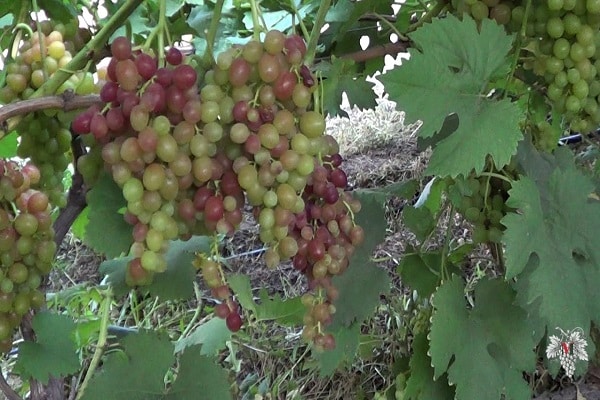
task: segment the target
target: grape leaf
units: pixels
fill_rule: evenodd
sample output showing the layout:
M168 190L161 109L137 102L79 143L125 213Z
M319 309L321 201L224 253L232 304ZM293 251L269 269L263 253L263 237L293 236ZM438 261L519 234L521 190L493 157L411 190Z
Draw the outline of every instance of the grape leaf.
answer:
M336 329L340 326L347 326L356 321L361 321L368 317L374 308L379 304L380 294L389 292L390 286L390 280L387 272L380 268L370 260L373 250L384 239L386 222L384 212L384 203L380 197L367 193L356 191L355 196L361 201L362 209L355 217L356 222L364 228L365 232L369 232L363 244L357 248L351 259L349 267L342 275L333 278L333 285L339 289L339 297L335 304L336 308L331 329Z
M104 254L110 258L117 257L123 253L127 253L133 241L131 232L132 228L124 219L119 210L126 206L126 202L122 195L122 191L107 173L103 173L89 193L87 197L89 210L88 219L89 221L86 227L86 243L96 251Z
M507 55L512 46L512 37L506 34L503 27L490 20L482 20L480 32L473 19L466 15L461 22L451 14L443 19L437 19L414 32L410 37L422 51L410 49L410 58L399 67L379 77L393 101L397 102L399 108L406 112L407 121L423 120L423 124L419 131L420 137L430 137L440 130L448 115L456 113L460 122L457 130L441 141L435 147L426 173L444 176L467 175L473 168L477 173L483 170L488 155L492 156L497 167L505 166L515 152L522 134L519 128L521 113L518 106L507 99L497 100L487 97L486 84L491 80L506 73Z
M412 249L408 249L397 267L397 273L402 277L402 282L413 290L416 290L420 297L427 298L434 293L440 282L439 272L429 266L425 259L426 257L430 263L436 261L438 266L441 261L441 253L424 253L426 254L411 253Z
M8 14L18 15L20 7L21 7L21 2L17 2L13 0L0 0L0 17L2 17Z
M255 313L256 309L255 304L253 300L253 296L249 278L245 275L240 274L236 274L228 277L227 282L232 290L235 294L240 305L245 309L250 310Z
M266 289L262 288L259 292L260 303L256 305L256 317L257 321L275 320L280 324L290 326L295 326L301 324L306 310L306 307L302 304L301 297L283 299L279 294L275 294L274 297L270 297Z
M50 19L66 23L70 22L73 18L77 18L78 14L79 14L76 8L71 1L55 0L38 0L38 4L39 8L44 10L47 15Z
M226 348L226 343L231 337L231 331L227 328L225 320L220 318L214 318L209 321L201 325L197 328L187 337L179 339L175 345L175 351L180 352L191 346L202 345L200 352L201 355L213 356L218 352Z
M322 377L331 376L343 362L351 363L355 356L359 346L360 330L361 323L355 323L348 327L342 327L335 331L331 331L335 338L336 346L333 350L329 350L318 353L313 353L318 363L320 375Z
M141 332L127 336L122 340L123 352L113 352L107 355L102 366L92 378L82 400L138 400L161 399L164 392L164 377L167 371L175 361L173 345L166 336L159 336L153 332Z
M491 280L484 278L476 284L474 295L474 307L468 310L464 295L465 287L460 277L455 275L438 289L433 298L434 310L430 335L430 353L435 379L441 376L444 372L448 372L448 382L456 386L456 399L498 400L503 393L507 399L523 399L531 397L530 388L522 377L523 371L534 371L536 364L534 349L536 345L531 333L531 328L524 310L514 304L515 294L508 283L499 279Z
M600 250L597 237L600 230L600 202L592 198L595 187L593 182L579 171L572 160L569 166L563 161L549 174L546 184L540 175L538 183L526 176L513 183L506 205L519 211L505 215L501 222L507 227L503 239L506 246L506 278L518 277L515 285L518 303L531 312L535 320L539 319L541 324L536 327L538 334L543 335L546 325L550 330L558 326L564 329L582 328L588 335L591 321L600 322L600 294L597 289L597 284L600 280ZM565 289L570 295L565 296Z
M85 238L85 234L87 225L89 221L89 207L85 207L81 213L77 217L73 223L71 227L71 231L75 237L82 240Z
M167 263L167 269L149 285L142 287L140 291L146 292L164 301L170 300L189 299L193 294L193 283L196 272L192 264L195 252L208 252L210 241L206 236L195 236L186 241L177 240L169 242L169 247L165 256ZM113 288L114 293L118 296L128 293L131 288L127 286L125 279L127 264L133 258L128 256L105 261L100 266L100 272L109 276L107 280Z
M437 226L436 222L432 213L428 207L421 207L417 208L406 204L402 211L402 220L404 224L410 231L416 235L417 240L423 242Z
M434 372L428 352L429 348L426 334L422 333L415 336L412 343L412 355L410 361L410 375L406 382L406 387L404 391L405 400L453 400L455 397L454 388L448 385L447 379L447 375L443 374L440 378L434 380Z
M23 379L33 378L46 384L51 376L56 377L64 376L75 373L79 370L80 366L79 358L77 354L77 347L73 336L76 326L73 320L67 316L46 312L39 312L33 317L32 326L36 336L36 342L24 341L19 346L19 355L16 367L20 372Z
M194 252L208 253L210 246L210 239L205 236L194 236L186 241L179 240L171 241L166 255L167 267L166 271L162 273L159 278L154 280L147 288L150 294L157 297L162 300L190 299L194 294L193 283L196 275L196 271L192 264L194 257Z
M346 93L349 103L351 107L356 106L362 109L375 108L377 104L375 99L376 95L373 89L373 83L366 81L365 76L358 74L357 65L354 61L340 58L333 58L331 64L325 62L319 63L319 69L325 78L322 82L322 89L324 93L324 108L325 112L332 116L339 115L344 116L348 116L347 112L341 109L342 99L343 93Z
M16 156L18 143L17 140L18 136L17 132L14 131L9 134L5 136L0 139L0 158L4 159L9 158Z
M228 400L232 399L229 389L228 377L226 371L215 363L212 359L201 355L201 350L200 346L187 347L179 359L179 366L177 374L177 378L164 398L166 400Z

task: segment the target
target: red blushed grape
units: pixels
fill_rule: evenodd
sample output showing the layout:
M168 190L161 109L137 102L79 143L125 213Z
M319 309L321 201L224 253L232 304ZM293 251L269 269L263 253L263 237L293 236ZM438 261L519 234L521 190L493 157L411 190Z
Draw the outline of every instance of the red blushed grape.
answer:
M90 133L90 127L92 118L94 114L87 111L76 116L72 123L72 128L75 133L80 134L85 134Z
M222 303L215 306L215 315L220 318L225 319L231 314L231 311L228 305L224 303Z
M108 103L110 103L116 100L117 100L117 96L118 86L115 82L109 81L103 85L103 86L100 92L100 98L103 102Z
M111 51L112 55L117 61L126 60L130 58L132 49L130 41L125 37L120 36L114 39L111 45Z
M189 65L179 65L174 69L173 74L173 82L176 87L182 90L185 90L192 86L196 83L197 78L197 74L193 67Z
M344 189L346 188L348 183L346 174L343 170L339 169L335 169L331 171L330 178L331 182L338 188Z
M40 212L46 211L49 205L49 201L47 195L41 192L34 192L29 198L27 202L27 212L34 214Z
M122 88L127 91L133 91L137 88L139 76L134 61L127 59L117 62L115 71L117 79L117 81Z
M167 52L165 56L167 62L171 65L176 66L182 63L183 59L183 55L180 50L174 47L171 47Z
M170 86L166 92L166 99L167 105L170 110L175 113L181 113L184 107L187 102L187 100L182 90L175 86Z
M253 133L249 135L244 144L244 150L250 154L257 154L261 149L261 143L260 139L258 135L254 133Z
M241 317L237 311L235 312L231 312L226 318L226 324L228 328L231 332L235 332L239 331L242 325L242 321Z
M106 122L109 129L114 132L119 132L123 130L125 123L125 118L121 109L117 108L112 108L107 111L106 116Z
M292 95L295 87L297 83L297 78L294 72L286 71L279 75L273 86L273 90L275 95L278 100L285 100L290 99Z
M197 211L203 211L205 208L206 202L210 197L214 195L214 191L204 186L197 189L194 195L193 200L194 205Z
M285 39L285 35L280 31L276 30L272 30L266 33L263 46L267 52L273 55L280 53L284 49Z
M333 204L337 202L339 198L339 194L338 190L336 186L330 183L328 183L322 196L325 202L329 204Z
M158 67L157 60L153 57L144 53L140 53L135 59L135 64L137 68L138 73L143 79L147 81L153 77Z
M233 108L232 112L234 119L238 122L245 122L247 121L247 117L246 117L249 109L249 105L247 101L239 101L237 102L236 102Z
M313 239L308 242L308 246L307 248L308 256L312 259L310 260L318 261L322 259L324 257L325 253L325 248L324 244L315 239Z
M267 83L275 82L280 74L280 67L278 59L273 55L265 53L261 57L259 61L258 66L259 75L262 80Z
M139 133L138 138L138 143L141 149L146 153L153 153L156 151L158 140L158 136L155 130L151 127L146 127Z
M250 64L243 58L235 58L232 62L230 67L228 71L228 75L230 83L235 87L244 86L248 80L250 76L251 70Z
M299 52L302 58L305 56L307 48L305 43L303 39L298 35L293 34L285 38L284 45L284 51L288 53L288 54L296 50Z
M100 141L108 135L109 128L106 119L103 115L98 113L93 116L90 123L90 131L96 139Z
M148 110L152 111L156 113L162 113L166 108L166 92L162 85L155 83L151 83L145 90L140 99L140 104L144 106Z
M156 83L160 84L163 88L167 88L172 83L173 75L173 70L161 67L157 69L156 74Z

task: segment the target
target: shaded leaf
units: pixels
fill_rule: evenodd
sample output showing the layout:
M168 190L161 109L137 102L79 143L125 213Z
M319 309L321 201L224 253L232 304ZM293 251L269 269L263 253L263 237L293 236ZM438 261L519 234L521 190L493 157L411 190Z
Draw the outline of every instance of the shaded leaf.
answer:
M138 400L161 399L164 392L164 376L175 360L172 344L166 336L160 336L152 332L142 331L138 333L126 336L121 342L123 350L111 352L106 356L100 369L93 376L81 400Z
M447 381L447 375L445 374L434 380L434 372L431 360L428 354L429 346L425 332L415 336L412 343L412 355L410 361L410 375L406 382L406 387L404 391L405 400L453 400L455 397L454 387L449 385Z
M433 298L434 312L429 336L431 361L434 368L434 379L438 378L447 371L449 384L456 385L456 399L467 399L496 400L504 394L506 398L523 399L531 397L531 389L523 378L523 372L532 372L536 366L535 346L527 314L519 307L514 305L515 294L507 282L499 279L491 280L484 278L476 284L474 295L474 307L468 310L465 298L465 287L460 277L455 275L438 289ZM478 379L473 379L475 371Z
M179 360L179 365L177 373L177 377L164 399L169 400L228 400L232 399L229 389L229 384L227 372L212 359L202 355L202 348L197 345L185 349Z
M77 347L73 337L77 326L70 317L48 312L39 312L33 317L32 326L36 336L36 342L24 341L19 346L19 355L16 367L24 379L33 378L45 384L48 383L50 377L60 377L75 373L79 370L80 366L79 358L77 354Z
M89 209L88 216L89 221L86 228L86 234L85 239L86 243L96 251L104 254L110 258L118 257L123 253L127 253L133 241L131 232L132 228L124 219L122 214L118 211L126 206L126 200L123 198L122 191L107 173L103 173L87 196Z
M336 371L338 367L344 363L350 363L353 361L359 346L360 330L361 323L355 323L348 327L342 327L335 331L331 331L335 338L336 345L335 349L317 353L313 353L318 363L320 370L320 376L330 376Z
M225 320L220 318L214 318L203 324L197 328L188 336L179 340L175 343L175 351L180 352L191 346L202 345L200 351L200 355L212 356L216 355L218 352L226 348L226 343L231 337L231 331L227 328Z
M496 100L487 97L486 86L489 81L506 73L509 62L507 55L512 47L512 37L507 35L502 27L491 20L484 20L479 30L472 18L465 16L461 22L451 14L443 19L437 19L414 32L410 37L421 51L410 49L410 58L401 66L379 77L393 101L397 102L399 108L406 112L407 121L422 120L419 136L424 138L436 135L449 115L456 114L459 120L457 129L435 145L427 172L443 176L467 175L473 169L478 173L483 170L488 155L492 156L497 167L501 168L508 163L522 137L519 125L522 115L518 106L507 99Z

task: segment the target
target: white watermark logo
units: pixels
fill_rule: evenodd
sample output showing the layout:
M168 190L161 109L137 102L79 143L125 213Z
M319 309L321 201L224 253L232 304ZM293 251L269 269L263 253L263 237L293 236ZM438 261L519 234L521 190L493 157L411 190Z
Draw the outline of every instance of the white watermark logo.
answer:
M561 334L560 337L553 335L549 337L549 343L546 349L546 355L548 359L552 359L558 357L561 365L565 371L566 375L570 378L572 378L575 371L575 362L578 360L588 361L588 355L586 351L587 342L584 338L584 334L582 328L577 328L565 331L557 327Z

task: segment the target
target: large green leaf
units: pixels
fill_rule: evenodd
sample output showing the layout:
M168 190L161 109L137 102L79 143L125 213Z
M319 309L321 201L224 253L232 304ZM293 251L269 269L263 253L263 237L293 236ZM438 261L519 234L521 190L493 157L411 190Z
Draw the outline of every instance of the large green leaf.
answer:
M458 128L435 146L427 172L443 176L467 175L472 169L480 173L483 169L488 155L492 156L497 167L505 166L516 151L518 142L522 137L519 125L522 116L517 105L507 99L495 100L487 97L486 86L490 80L507 74L507 53L512 49L512 37L506 34L503 27L490 20L484 20L479 29L471 17L465 16L461 22L451 14L443 19L437 19L414 32L411 37L418 49L411 49L410 58L399 67L385 74L380 78L392 100L398 102L398 108L405 111L408 121L422 120L423 124L419 132L420 137L430 137L438 132L449 115L457 114L459 122Z
M390 286L389 274L371 261L371 255L376 246L384 240L386 223L384 212L384 202L381 197L370 193L363 193L358 191L354 194L362 202L362 209L356 216L356 221L368 233L363 244L357 248L351 260L349 267L342 276L338 276L333 279L333 283L339 290L339 297L335 304L336 308L332 329L336 329L343 325L347 326L356 321L361 321L368 317L379 303L381 294L389 292Z
M32 326L36 336L36 342L24 341L19 346L19 355L16 368L24 379L33 378L43 383L47 383L50 377L59 377L75 373L79 370L80 366L79 358L77 354L77 348L74 338L74 332L77 326L70 317L48 312L40 312L35 315L32 322Z
M177 341L175 345L175 351L180 352L191 346L202 345L200 352L201 355L213 356L217 354L217 352L226 348L226 343L231 337L231 331L227 328L225 320L220 318L214 318L209 321L201 325L197 328L188 336Z
M221 367L215 363L213 359L201 355L201 346L188 347L180 357L177 378L164 398L164 400L228 400L232 399L228 381L227 372Z
M407 379L404 394L406 400L452 400L455 398L454 387L448 385L446 373L434 381L434 371L432 365L431 359L428 354L429 349L427 337L425 333L420 333L414 337L412 344L412 355L410 361L410 377Z
M88 245L98 252L103 253L110 258L118 257L123 253L127 253L133 241L132 234L132 228L124 219L120 210L127 205L120 189L108 173L103 173L87 196L89 209L85 240Z
M531 328L524 310L514 305L515 294L507 282L497 279L493 280L483 279L476 284L474 295L474 307L469 310L465 298L465 287L460 276L454 275L452 279L444 283L436 292L433 299L434 310L430 335L430 353L435 380L447 371L449 384L456 385L456 400L498 400L503 393L507 399L523 399L531 397L531 390L523 378L523 372L532 372L536 367L535 342L532 336Z
M369 82L365 80L366 76L358 73L357 66L352 60L338 58L334 58L331 64L324 62L319 64L319 69L323 74L322 89L324 93L324 108L325 112L332 116L338 115L347 116L347 112L341 109L342 99L343 94L346 94L351 107L356 106L362 109L374 108L377 104L375 100L376 96L373 90L373 83Z
M353 361L359 346L360 332L361 323L355 323L348 327L342 327L332 332L336 342L336 348L315 354L315 358L317 359L320 370L319 371L321 376L330 376L337 370L339 366L345 363L350 363Z
M93 377L81 400L141 400L160 399L165 391L164 384L164 376L175 360L172 344L166 336L160 336L151 332L142 332L126 336L122 341L123 350L110 352L105 358L101 368Z
M535 330L538 335L543 335L546 328L553 329L557 327L570 330L580 326L588 335L591 321L600 322L600 294L597 289L597 284L600 280L600 249L598 245L598 233L600 229L600 204L597 200L594 183L577 169L573 161L562 160L554 163L558 165L545 179L539 174L537 183L529 177L522 177L512 185L507 205L518 210L504 217L501 222L507 227L503 239L506 246L506 278L516 277L517 302L531 313L532 318L540 321Z

